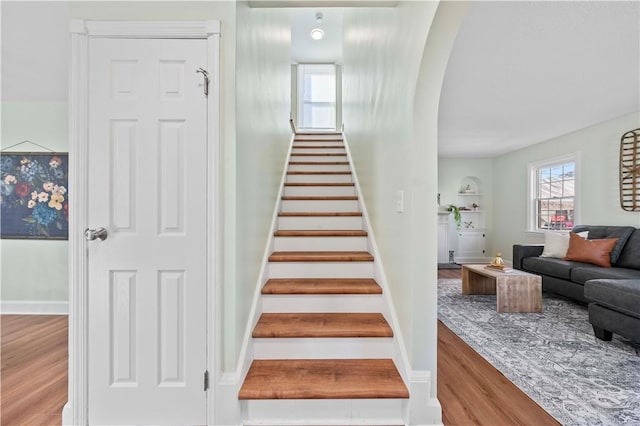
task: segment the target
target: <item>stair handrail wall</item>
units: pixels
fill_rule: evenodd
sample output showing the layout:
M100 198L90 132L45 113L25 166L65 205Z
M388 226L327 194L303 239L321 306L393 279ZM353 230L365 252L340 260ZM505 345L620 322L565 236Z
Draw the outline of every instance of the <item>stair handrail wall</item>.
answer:
M263 256L262 263L256 284L248 320L244 335L237 366L236 375L236 394L245 379L253 359L253 345L252 332L257 323L259 318L262 313L262 304L260 303L261 291L268 278L269 255L273 252L274 244L274 235L279 214L281 207L283 192L289 166L289 159L292 151L296 133L293 132L290 140L285 163L281 177L280 186L277 196L268 237ZM296 128L291 120L292 129Z
M360 185L357 173L350 150L347 136L343 131L342 136L357 195L362 210L364 227L368 235L369 252L374 255L374 277L383 290L383 303L385 319L390 323L394 333L393 342L393 359L406 385L410 383L410 374L408 370L410 365L408 356L398 319L391 295L387 277L384 267L381 260L381 254L377 244L362 191Z

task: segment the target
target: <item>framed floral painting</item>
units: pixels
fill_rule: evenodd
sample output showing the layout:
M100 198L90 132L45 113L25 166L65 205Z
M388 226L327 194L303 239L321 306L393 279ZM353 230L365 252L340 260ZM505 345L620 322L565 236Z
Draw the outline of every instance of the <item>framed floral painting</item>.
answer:
M0 233L2 239L68 239L68 153L36 153L2 152L0 156L0 188L1 214Z

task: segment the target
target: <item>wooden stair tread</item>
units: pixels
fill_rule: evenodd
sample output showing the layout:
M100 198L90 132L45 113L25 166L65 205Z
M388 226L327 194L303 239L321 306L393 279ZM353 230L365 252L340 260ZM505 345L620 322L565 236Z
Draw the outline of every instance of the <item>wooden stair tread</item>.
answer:
M262 294L268 294L272 295L283 294L304 294L308 295L331 294L382 294L382 289L374 279L366 278L356 278L352 279L342 278L328 278L324 279L312 278L300 278L294 279L283 278L279 279L269 279L262 289Z
M305 157L306 156L315 156L313 157L322 156L327 156L331 157L340 156L345 157L348 155L345 153L292 153L291 155L292 157L297 156Z
M393 331L381 313L262 313L253 331L252 338L378 338L393 337Z
M373 255L365 251L282 251L278 252L273 252L269 257L269 262L372 262L374 259Z
M362 230L279 230L274 232L274 236L279 237L365 237L368 235L366 231Z
M285 182L284 186L354 186L356 185L352 182Z
M358 200L358 196L283 196L281 200L288 201L349 201Z
M292 149L344 149L344 145L340 146L341 145L327 145L307 146L301 146L293 144Z
M284 360L254 360L239 393L239 400L254 399L353 399L376 398L409 398L409 393L392 360L388 359L349 359L295 360L288 359Z
M345 161L326 162L310 161L291 161L290 160L289 165L349 165L349 162Z
M287 174L290 175L350 175L353 174L349 171L288 171Z
M279 212L279 217L355 217L362 216L362 212Z

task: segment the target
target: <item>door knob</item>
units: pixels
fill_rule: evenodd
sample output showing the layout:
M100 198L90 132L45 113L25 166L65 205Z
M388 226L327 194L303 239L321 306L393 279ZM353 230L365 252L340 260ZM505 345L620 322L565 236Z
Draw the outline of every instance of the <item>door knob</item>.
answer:
M85 236L86 240L90 241L98 239L102 241L106 240L108 235L108 231L104 228L100 227L101 228L93 229L86 229L85 232Z

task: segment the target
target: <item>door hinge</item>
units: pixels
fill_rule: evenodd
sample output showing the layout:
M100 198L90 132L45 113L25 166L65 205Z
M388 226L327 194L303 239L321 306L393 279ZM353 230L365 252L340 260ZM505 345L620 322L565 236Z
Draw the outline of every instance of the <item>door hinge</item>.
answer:
M198 68L200 69L196 70L196 73L202 73L204 78L204 95L207 96L208 96L209 90L209 84L210 80L209 79L209 75L207 71L202 68Z
M209 388L209 373L210 372L206 371L204 373L204 391L207 391Z

